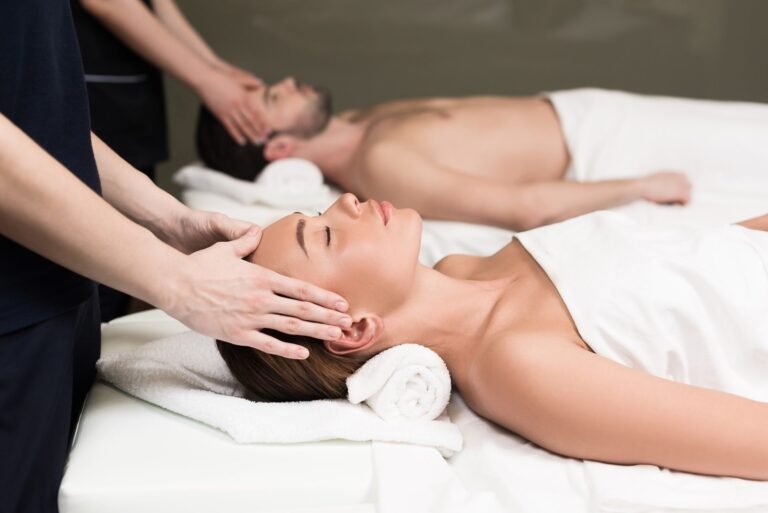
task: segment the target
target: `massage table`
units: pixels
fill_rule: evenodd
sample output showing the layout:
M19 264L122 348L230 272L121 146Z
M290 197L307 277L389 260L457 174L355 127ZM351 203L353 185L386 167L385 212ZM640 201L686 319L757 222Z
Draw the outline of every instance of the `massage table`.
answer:
M756 513L768 511L768 483L686 474L647 465L621 466L559 457L475 415L455 392L447 411L464 436L464 449L446 461L418 448L378 446L374 443L334 441L276 446L235 444L225 434L136 399L98 382L87 401L61 488L60 502L62 513L209 511L379 513L496 513L503 511L530 513L561 511L571 513L678 513L702 511L709 513ZM662 207L640 202L621 208L634 216L673 223L701 222L733 222L768 212L768 163L754 144L748 152L735 152L717 163L717 176L701 178L690 207ZM491 254L508 242L513 232L476 225L425 220L420 258L428 266L450 253ZM592 165L575 170L581 179L604 180L631 161L645 169L668 169L668 160L653 162L656 153L635 144L636 137L628 132L606 152L599 132L588 131L578 144L592 146L596 153ZM183 329L181 325L155 310L116 320L104 326L103 352L119 351ZM182 200L193 208L222 212L230 216L265 225L295 210L239 203L231 198L205 190L183 189ZM766 106L739 105L733 111L739 119L716 118L708 133L695 116L687 123L697 130L680 159L704 162L702 136L716 137L720 126L726 133L731 125L746 137L752 125L765 132ZM625 129L636 128L649 135L658 126L671 126L656 119L621 118L616 122ZM387 500L420 494L443 497L440 507L413 509L414 502ZM674 114L675 104L666 100L660 103L658 116ZM675 141L666 141L668 158L677 158ZM669 119L683 131L685 119ZM722 108L713 102L705 110ZM681 100L683 111L691 105ZM426 478L441 475L444 481Z
M572 513L674 512L753 513L768 511L768 483L693 475L661 469L650 465L622 466L564 458L551 453L483 419L470 410L455 392L447 412L464 436L464 450L445 460L434 448L339 440L285 445L238 444L222 432L133 397L97 381L85 404L60 490L59 506L62 513L244 512L253 513L443 513L533 513L557 511ZM129 350L141 344L185 330L183 326L160 311L152 310L117 319L103 326L103 354Z
M217 511L232 513L374 513L374 479L371 460L371 443L337 441L283 445L237 444L222 432L132 397L99 381L92 388L80 420L60 491L59 505L62 513L198 513ZM155 309L117 319L103 326L102 354L128 350L148 341L185 330L184 326Z

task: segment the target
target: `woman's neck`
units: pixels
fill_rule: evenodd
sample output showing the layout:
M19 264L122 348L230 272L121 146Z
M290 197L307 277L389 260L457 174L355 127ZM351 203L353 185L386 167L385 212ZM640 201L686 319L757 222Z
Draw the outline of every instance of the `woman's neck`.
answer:
M483 281L463 280L450 277L428 267L419 266L413 286L406 302L384 317L385 328L383 335L374 348L380 350L404 343L418 343L430 348L440 355L454 375L461 374L471 363L480 342L485 339L500 298L510 284L517 279L513 276L500 279Z

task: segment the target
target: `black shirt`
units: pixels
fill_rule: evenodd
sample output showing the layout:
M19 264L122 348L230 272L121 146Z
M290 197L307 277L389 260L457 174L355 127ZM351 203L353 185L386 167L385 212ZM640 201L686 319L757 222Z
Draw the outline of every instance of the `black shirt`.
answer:
M92 189L100 193L100 185L91 145L88 106L80 55L68 0L3 0L0 4L0 112ZM87 299L95 289L92 282L57 265L0 235L0 333L7 333L57 315ZM46 209L47 205L35 205L40 209Z
M90 104L92 130L123 158L137 168L146 169L166 159L168 155L165 107L162 76L159 70L125 45L94 17L82 7L79 0L70 0L83 61Z

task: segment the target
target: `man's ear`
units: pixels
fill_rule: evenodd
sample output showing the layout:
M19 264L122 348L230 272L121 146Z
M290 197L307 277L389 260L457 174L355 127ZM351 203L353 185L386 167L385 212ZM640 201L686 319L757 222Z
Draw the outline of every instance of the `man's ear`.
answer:
M343 336L339 339L333 340L325 340L324 344L327 350L333 354L342 355L361 351L370 348L381 336L384 330L384 324L382 319L378 315L370 314L355 320L350 328L342 329Z
M274 161L292 156L296 150L297 142L294 137L287 135L278 135L267 142L263 152L266 159L270 161Z

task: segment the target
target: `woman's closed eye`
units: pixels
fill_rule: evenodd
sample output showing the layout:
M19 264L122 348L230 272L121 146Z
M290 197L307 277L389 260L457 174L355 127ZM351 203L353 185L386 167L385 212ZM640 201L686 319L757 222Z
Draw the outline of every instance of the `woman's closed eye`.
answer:
M329 247L331 242L331 231L330 227L326 225L325 227L326 239L326 246ZM324 214L318 211L316 216L321 216Z

